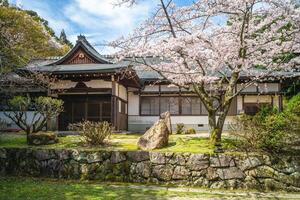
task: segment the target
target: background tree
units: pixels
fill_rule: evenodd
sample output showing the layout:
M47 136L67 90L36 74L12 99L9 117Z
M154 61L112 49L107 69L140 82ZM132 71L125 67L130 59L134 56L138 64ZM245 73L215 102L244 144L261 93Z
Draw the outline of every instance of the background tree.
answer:
M7 7L9 6L9 4L8 0L0 0L0 6Z
M65 44L72 48L73 47L72 43L68 40L65 32L63 28L62 31L61 31L59 39L60 43Z
M300 26L300 12L293 0L201 0L195 1L188 6L178 7L170 0L160 0L160 4L154 15L146 21L130 35L119 39L110 44L122 50L118 53L120 60L127 56L134 57L133 62L147 69L155 70L172 84L195 92L200 98L208 112L211 142L215 145L216 151L220 151L221 137L224 124L232 99L238 95L241 90L272 75L276 71L288 71L299 66L299 56L290 56L292 52L297 54L300 50ZM236 86L241 74L251 78L238 89ZM148 55L160 58L160 63L149 62ZM138 2L134 0L122 0L118 3L133 5Z
M35 12L31 11L24 11L17 8L12 7L8 6L0 6L0 65L0 69L2 73L9 71L18 67L26 65L31 58L43 58L47 57L52 56L62 55L69 50L69 46L60 44L56 40L53 36L53 30L46 26L48 22L39 17Z
M63 100L56 99L49 97L40 97L33 99L28 96L16 96L9 100L9 107L8 112L3 113L15 123L18 127L26 132L27 138L28 143L28 138L30 134L39 132L44 128L49 120L53 118L58 116L63 110ZM30 110L33 112L32 116L29 116Z

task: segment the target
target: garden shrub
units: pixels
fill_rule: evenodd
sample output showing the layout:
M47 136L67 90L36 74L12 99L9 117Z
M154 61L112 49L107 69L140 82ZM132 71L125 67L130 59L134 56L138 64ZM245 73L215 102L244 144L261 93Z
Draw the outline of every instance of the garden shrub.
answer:
M185 133L186 134L196 134L196 130L194 128L190 128L186 130Z
M256 115L252 116L242 115L237 117L234 124L231 125L231 129L230 134L236 138L236 147L242 150L251 151L266 151L272 153L276 153L284 151L289 151L293 147L293 143L297 142L297 138L299 138L300 132L300 117L296 115L288 109L280 113L275 109L265 107L260 110Z
M48 121L58 116L63 110L63 100L57 99L50 97L43 97L33 98L28 95L26 96L15 96L8 101L8 111L4 112L5 116L12 120L18 127L26 132L27 138L27 144L28 142L28 136L33 133L36 133L42 130L46 127ZM28 111L32 111L32 115L28 112Z
M93 145L91 146L97 145L101 145L104 143L104 139L105 139L111 135L112 131L111 125L107 122L106 121L102 122L97 122L87 121L83 121L85 122L81 122L69 125L69 129L79 131L82 137L81 138L83 142L84 143L88 145Z
M291 98L287 103L285 107L285 110L290 113L293 113L299 116L300 116L300 93L296 95Z
M175 133L178 134L184 134L184 127L185 127L183 123L179 123L177 124L176 125L176 129Z

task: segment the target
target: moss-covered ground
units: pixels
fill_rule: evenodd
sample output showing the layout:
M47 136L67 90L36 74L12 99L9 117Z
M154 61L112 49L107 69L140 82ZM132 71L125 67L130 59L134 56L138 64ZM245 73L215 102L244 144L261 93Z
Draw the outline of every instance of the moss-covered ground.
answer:
M114 150L129 151L138 149L137 145L137 141L141 134L113 134L107 139L105 144L101 146L88 147L83 145L78 135L71 135L63 137L59 137L59 143L50 145L39 146L38 148L58 148L56 149L65 148L73 148L91 150ZM209 141L210 138L193 135L170 135L169 140L169 144L167 147L154 151L169 152L180 152L203 153L214 153ZM21 133L2 133L0 136L0 147L4 147L19 148L30 147L35 148L37 147L26 145L26 138L25 134ZM230 149L232 141L228 138L224 137L223 142L223 147L228 150Z

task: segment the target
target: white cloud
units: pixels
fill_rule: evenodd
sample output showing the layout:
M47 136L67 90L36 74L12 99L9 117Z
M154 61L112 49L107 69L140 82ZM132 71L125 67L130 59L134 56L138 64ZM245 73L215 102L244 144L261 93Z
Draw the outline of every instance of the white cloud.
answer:
M75 43L79 34L84 34L90 42L90 43L94 45L100 53L110 53L114 51L113 49L100 45L105 41L111 41L123 35L125 35L133 31L141 22L147 18L157 4L157 0L144 0L139 4L132 7L128 7L124 6L120 7L113 4L114 0L72 0L60 2L59 6L55 6L54 0L8 0L11 2L22 6L22 8L36 11L39 15L49 21L49 26L54 29L54 30L58 36L63 28L66 31L68 38L71 42Z
M113 4L113 1L109 0L75 0L65 8L66 15L73 21L81 26L90 29L106 28L110 28L118 30L130 30L135 27L144 19L147 18L151 10L155 4L152 0L141 1L143 2L133 7L128 7L124 6L120 7Z

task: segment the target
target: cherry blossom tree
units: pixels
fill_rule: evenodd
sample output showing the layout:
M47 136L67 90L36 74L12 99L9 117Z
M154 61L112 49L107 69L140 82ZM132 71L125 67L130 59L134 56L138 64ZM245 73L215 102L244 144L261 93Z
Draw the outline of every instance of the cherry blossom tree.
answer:
M110 44L119 49L118 55L120 59L131 57L133 62L146 69L155 70L172 84L195 92L200 98L208 112L211 142L215 147L215 151L221 151L221 137L226 116L233 98L239 94L241 90L270 76L277 71L290 71L299 65L300 41L300 10L292 0L197 0L187 6L179 7L171 0L160 0L157 11L130 35L122 37ZM117 2L122 6L133 6L139 0L121 0ZM243 84L237 90L237 84L241 74L248 76L249 80ZM149 62L148 56L160 58L160 62L156 63Z

